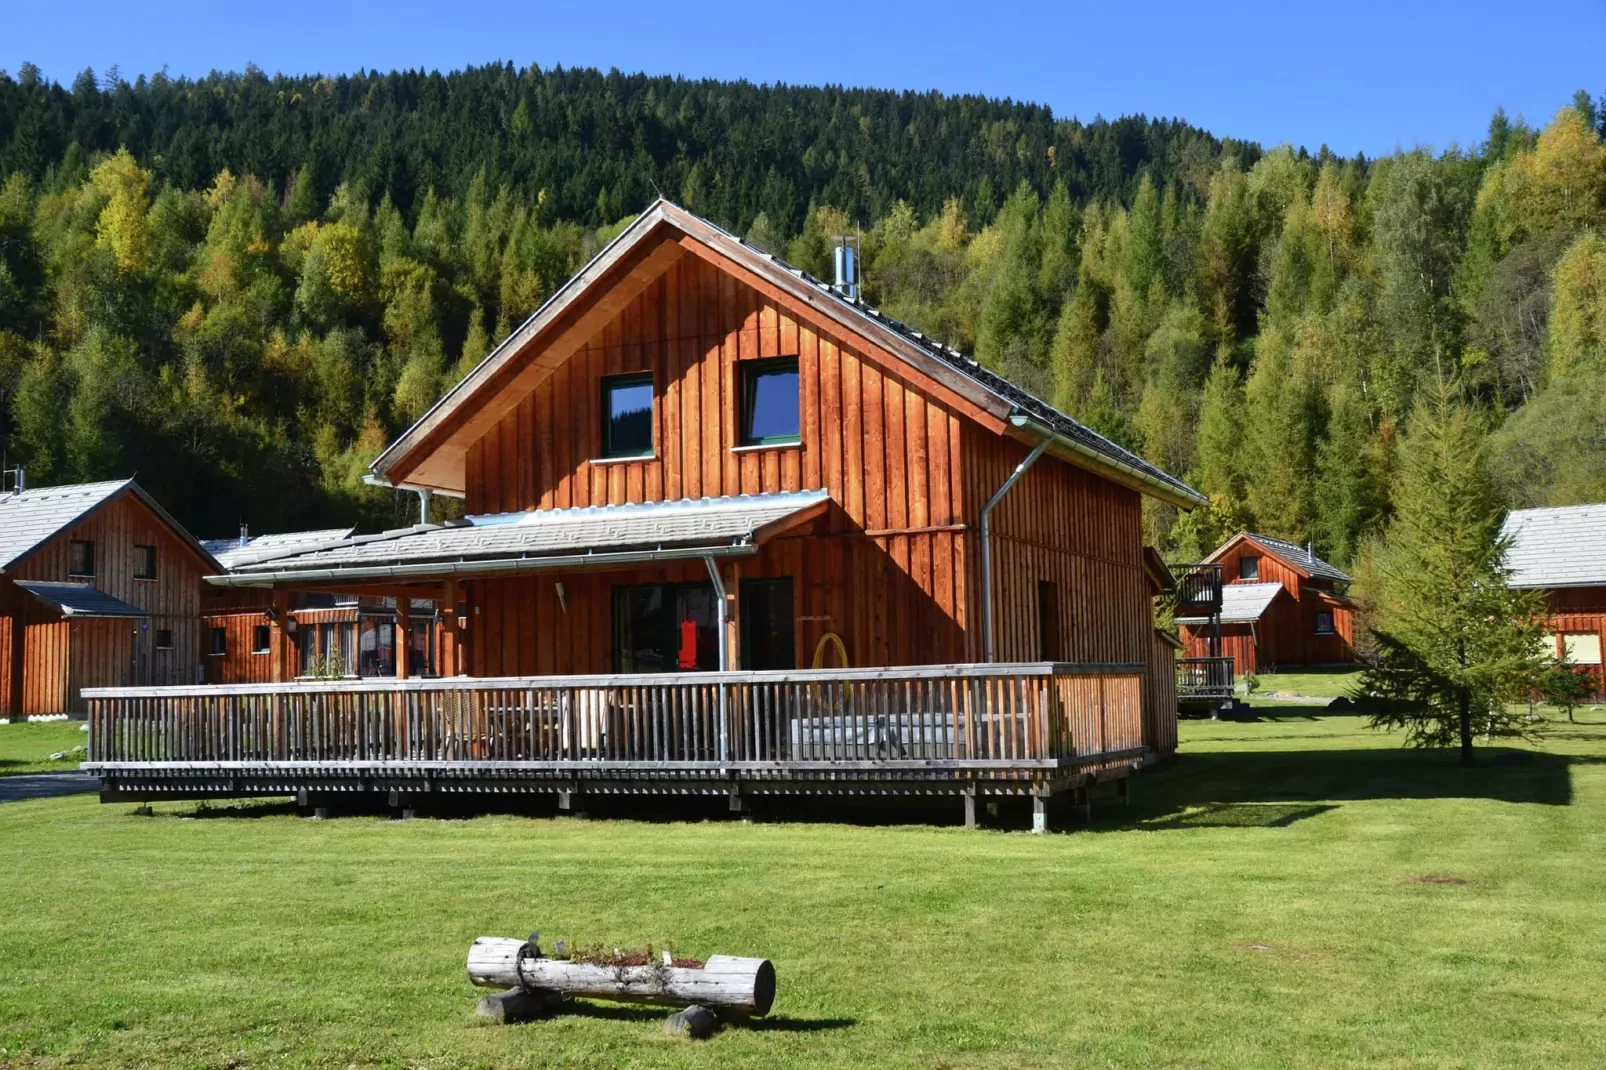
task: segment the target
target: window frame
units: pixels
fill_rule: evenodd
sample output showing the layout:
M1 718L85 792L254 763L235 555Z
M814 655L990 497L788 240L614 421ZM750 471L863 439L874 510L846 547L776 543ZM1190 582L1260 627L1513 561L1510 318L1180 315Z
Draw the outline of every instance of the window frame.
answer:
M1313 634L1320 636L1328 636L1337 634L1333 610L1317 610L1313 615ZM1326 627L1322 626L1325 617Z
M209 652L209 657L224 657L228 656L227 628L222 626L213 626L211 630Z
M1260 582L1259 566L1261 559L1261 555L1241 555L1238 560L1238 574L1240 580ZM1252 563L1252 574L1246 573L1245 568L1245 563Z
M172 630L164 628L155 630L154 641L154 648L159 651L171 651L174 647Z
M656 457L656 428L655 424L657 395L654 372L644 371L601 376L599 389L600 447L598 459L608 461L648 460ZM650 390L649 423L649 442L645 451L639 452L616 450L611 443L613 418L611 400L614 389L646 385Z
M143 581L155 581L157 577L157 547L153 544L134 544L136 563L133 579ZM147 564L149 568L148 574L144 569Z
M97 566L95 540L73 539L69 540L66 567L68 578L95 578ZM74 553L78 547L84 547L87 565L87 571L74 571Z
M256 655L266 655L271 653L272 639L272 630L270 625L260 624L253 625L252 636L252 645L251 654ZM258 645L258 639L265 637L261 646Z
M803 422L800 361L797 355L744 360L738 363L738 379L737 448L771 448L800 445ZM752 423L756 401L756 379L766 374L789 371L797 378L797 432L788 435L753 436Z

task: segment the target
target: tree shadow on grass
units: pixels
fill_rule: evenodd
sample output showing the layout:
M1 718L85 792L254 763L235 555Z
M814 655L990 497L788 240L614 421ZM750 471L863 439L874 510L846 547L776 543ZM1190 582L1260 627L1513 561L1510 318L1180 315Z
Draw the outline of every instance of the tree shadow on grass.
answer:
M641 1023L664 1021L676 1008L601 1003L580 999L573 999L565 1002L556 1013L560 1015L605 1020ZM797 1018L781 1015L774 1015L761 1018L721 1017L725 1026L760 1032L814 1032L847 1028L858 1024L855 1019L838 1017L828 1018Z
M1405 748L1184 753L1134 784L1132 807L1121 814L1118 824L1176 828L1231 824L1278 828L1330 810L1342 802L1385 799L1485 799L1502 802L1564 806L1572 803L1571 767L1588 759L1527 750L1481 749L1477 766L1459 766L1456 753Z

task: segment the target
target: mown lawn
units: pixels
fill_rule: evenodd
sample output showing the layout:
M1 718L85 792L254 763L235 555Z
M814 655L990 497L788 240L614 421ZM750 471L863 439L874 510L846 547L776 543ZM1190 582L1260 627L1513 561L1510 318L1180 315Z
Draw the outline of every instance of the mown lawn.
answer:
M1256 676L1257 690L1245 697L1250 703L1276 702L1274 695L1281 694L1312 698L1334 698L1352 693L1359 676L1359 670L1341 671L1317 670L1260 674Z
M86 796L0 805L0 1066L891 1066L1600 1067L1606 1056L1606 725L1557 726L1544 745L1470 771L1364 730L1361 718L1293 716L1253 723L1185 722L1183 756L1139 781L1130 812L1105 798L1093 827L1051 836L935 825L741 824L483 817L467 820L299 819L272 805L210 810L168 803L151 819ZM509 1028L478 1024L462 961L473 936L531 931L593 942L675 944L683 952L769 955L780 974L774 1017L697 1044L664 1036L661 1011L593 1004L553 1020Z
M81 753L64 760L51 760L49 754L69 751L86 743L88 734L83 731L84 721L61 721L57 722L26 722L0 725L0 776L30 773L76 771L84 757Z

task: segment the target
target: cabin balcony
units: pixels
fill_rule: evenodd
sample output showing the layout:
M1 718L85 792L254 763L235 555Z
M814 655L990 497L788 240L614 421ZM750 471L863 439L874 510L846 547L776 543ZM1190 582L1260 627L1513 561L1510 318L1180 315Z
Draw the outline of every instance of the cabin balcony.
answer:
M1232 700L1234 695L1234 661L1232 657L1208 657L1188 658L1177 658L1177 697L1179 704L1216 706Z
M1223 569L1220 563L1185 563L1166 566L1176 579L1176 590L1172 598L1172 607L1176 618L1208 618L1220 616L1223 603Z
M396 807L429 793L549 793L565 804L574 792L731 795L792 794L948 794L965 796L969 815L976 794L1028 795L1041 805L1054 793L1124 776L1150 755L1143 742L1142 665L1026 663L868 669L509 678L374 679L221 686L93 689L85 692L90 707L88 772L102 779L104 800L284 795L387 792Z

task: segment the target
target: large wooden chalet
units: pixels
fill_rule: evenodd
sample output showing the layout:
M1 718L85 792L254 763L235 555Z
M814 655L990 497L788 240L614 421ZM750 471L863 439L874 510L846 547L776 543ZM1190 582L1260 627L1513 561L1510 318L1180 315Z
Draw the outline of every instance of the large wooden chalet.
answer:
M262 596L271 685L102 695L94 767L114 793L388 790L398 799L424 790L651 791L728 792L889 790L1046 795L1131 766L1174 747L1173 648L1154 632L1151 598L1170 579L1142 543L1142 497L1193 508L1197 492L965 357L671 204L658 201L372 464L372 481L407 491L463 498L465 518L241 557L213 584ZM443 637L433 679L420 679L398 658L396 680L295 682L306 625L290 631L292 600L311 591L439 605ZM217 742L203 745L127 732L139 709L155 709L149 727L211 717Z
M1606 680L1602 674L1603 649L1606 645L1606 503L1576 506L1514 510L1507 515L1501 536L1509 541L1506 558L1510 586L1543 592L1551 619L1551 631L1546 635L1547 653L1564 657L1593 674L1597 681L1596 698L1606 698Z
M84 712L83 688L113 685L175 685L201 680L198 620L203 576L219 572L219 565L160 505L131 480L16 490L0 495L0 712L9 717Z

